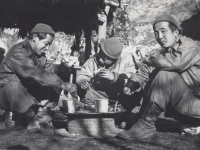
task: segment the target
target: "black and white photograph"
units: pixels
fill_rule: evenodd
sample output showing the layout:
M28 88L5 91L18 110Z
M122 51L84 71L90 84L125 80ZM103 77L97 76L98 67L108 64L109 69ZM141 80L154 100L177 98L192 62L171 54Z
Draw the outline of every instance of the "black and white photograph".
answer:
M0 150L200 150L200 0L75 0L0 0Z

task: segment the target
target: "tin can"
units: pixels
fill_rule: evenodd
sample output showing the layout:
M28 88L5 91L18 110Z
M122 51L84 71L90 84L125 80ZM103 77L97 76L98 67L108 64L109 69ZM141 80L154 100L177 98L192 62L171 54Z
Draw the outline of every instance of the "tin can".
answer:
M62 99L63 107L63 111L69 113L75 113L76 111L76 107L74 101L75 100L69 99L64 99L63 101Z
M102 113L107 113L108 111L108 99L96 99L95 102L95 112Z

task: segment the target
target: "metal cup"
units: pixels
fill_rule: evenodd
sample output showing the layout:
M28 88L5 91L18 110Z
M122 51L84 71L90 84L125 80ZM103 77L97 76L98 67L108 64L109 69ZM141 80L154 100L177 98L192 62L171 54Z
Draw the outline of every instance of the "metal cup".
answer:
M95 112L97 112L102 113L100 112L104 113L108 112L108 99L96 99L95 102Z
M64 99L63 101L62 99L63 107L63 111L69 113L75 113L76 111L76 109L74 101L71 99Z

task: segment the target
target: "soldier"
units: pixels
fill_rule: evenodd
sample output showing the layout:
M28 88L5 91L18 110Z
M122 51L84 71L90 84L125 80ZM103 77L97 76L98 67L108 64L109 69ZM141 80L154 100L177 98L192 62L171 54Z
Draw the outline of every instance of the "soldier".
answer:
M50 26L45 24L39 23L32 30L27 38L23 41L13 46L8 52L1 64L0 69L0 109L13 112L14 114L18 114L26 119L28 123L27 128L28 132L35 133L41 132L40 126L37 120L36 114L33 109L40 100L49 99L54 101L58 100L61 89L72 93L76 91L76 86L72 84L67 82L63 82L59 76L62 73L63 67L66 71L64 64L55 65L51 62L47 60L44 53L48 50L53 40L55 32L53 30ZM6 126L11 128L16 126L16 122L10 120L7 115L5 121Z
M129 82L124 89L124 92L129 95L133 93L137 89L145 86L145 90L144 102L142 106L141 112L141 116L138 122L131 127L128 131L121 132L118 137L129 140L149 138L153 137L156 132L155 122L162 111L166 112L170 116L174 118L179 121L184 121L187 123L188 120L192 121L193 123L200 118L200 49L196 42L189 38L181 35L181 28L179 23L177 19L170 15L163 15L156 18L153 24L153 27L156 39L163 49L164 50L158 50L151 54L147 53L142 53L143 62L147 64L139 69L138 74L134 74ZM144 85L147 81L147 86Z

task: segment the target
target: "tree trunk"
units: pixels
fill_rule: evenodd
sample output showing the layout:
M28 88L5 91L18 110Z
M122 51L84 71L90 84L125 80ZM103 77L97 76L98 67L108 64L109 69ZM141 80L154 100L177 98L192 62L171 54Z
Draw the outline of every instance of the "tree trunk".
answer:
M86 29L85 32L86 43L85 52L85 60L88 60L91 54L91 36L92 30L90 29Z
M80 48L80 39L82 35L82 29L81 29L75 32L75 43L76 41L75 45L77 51L78 50L79 52Z

